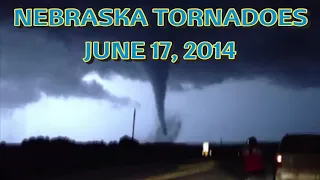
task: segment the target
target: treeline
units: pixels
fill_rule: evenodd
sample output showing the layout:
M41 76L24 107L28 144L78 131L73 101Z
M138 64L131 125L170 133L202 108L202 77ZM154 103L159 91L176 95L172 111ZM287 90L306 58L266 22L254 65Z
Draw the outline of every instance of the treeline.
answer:
M202 146L191 146L189 147L183 144L163 143L151 143L141 144L136 140L132 139L126 135L118 141L106 143L102 141L95 141L83 143L77 142L66 137L60 137L51 139L47 137L33 137L25 140L20 144L15 145L2 143L0 147L0 170L11 176L23 175L25 177L44 175L55 175L68 174L85 170L104 168L114 169L117 167L144 164L169 163L167 162L178 163L189 160L191 158L201 157Z

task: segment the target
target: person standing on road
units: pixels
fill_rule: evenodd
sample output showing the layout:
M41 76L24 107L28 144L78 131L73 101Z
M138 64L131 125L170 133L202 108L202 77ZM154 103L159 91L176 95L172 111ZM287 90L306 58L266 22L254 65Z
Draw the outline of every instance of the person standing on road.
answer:
M264 167L263 158L258 142L256 138L252 136L253 137L249 137L247 141L247 145L244 149L243 151L244 161L244 168L246 176L246 178L255 177L264 177L264 172L265 168Z

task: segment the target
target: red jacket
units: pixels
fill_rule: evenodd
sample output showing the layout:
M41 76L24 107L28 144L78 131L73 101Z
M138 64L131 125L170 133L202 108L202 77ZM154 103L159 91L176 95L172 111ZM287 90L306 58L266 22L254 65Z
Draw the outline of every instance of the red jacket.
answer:
M245 148L243 152L244 158L244 168L246 172L250 172L255 171L262 170L264 169L263 158L261 152L259 148L252 148L252 150L251 154L249 148Z

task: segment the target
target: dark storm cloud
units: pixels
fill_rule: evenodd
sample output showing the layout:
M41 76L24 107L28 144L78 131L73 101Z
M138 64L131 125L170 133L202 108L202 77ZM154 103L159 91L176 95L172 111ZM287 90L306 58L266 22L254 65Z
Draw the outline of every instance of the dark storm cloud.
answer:
M157 40L172 40L175 44L174 51L182 53L183 42L190 40L198 42L204 40L225 42L231 40L236 41L237 45L238 55L235 61L226 60L202 62L181 62L180 64L170 65L170 71L158 69L158 74L154 75L151 80L158 76L162 76L164 72L169 73L169 86L176 89L183 89L181 83L188 83L193 84L197 87L202 87L216 83L220 83L227 79L242 79L267 78L273 83L292 88L320 87L320 64L317 45L320 39L318 34L319 30L319 19L312 9L315 5L310 1L301 2L289 1L268 1L268 4L259 4L255 1L247 1L241 2L241 6L230 0L231 1L183 2L191 7L234 7L238 8L254 6L260 7L272 7L272 3L282 7L307 7L310 11L311 26L307 28L264 28L260 27L248 28L175 28L168 27L164 28L79 28L58 28L46 29L42 28L20 29L12 27L12 7L78 7L82 8L93 7L130 7L130 3L141 3L148 14L149 23L154 26L155 22L150 13L151 7L165 7L164 4L153 4L140 1L130 2L121 1L109 3L100 1L81 4L81 1L25 1L17 2L13 1L9 4L3 5L1 29L1 77L3 82L1 86L1 98L8 98L0 104L8 104L12 103L19 104L33 101L42 92L55 95L96 97L100 98L104 96L110 97L117 101L117 97L104 92L100 86L89 86L81 82L81 77L91 71L95 71L102 75L110 73L116 73L134 79L148 80L148 76L139 65L143 63L116 63L112 62L104 63L98 62L88 65L82 62L84 40L144 40L148 43ZM165 78L163 84L153 84L153 88L165 85ZM121 98L120 102L126 102L131 100ZM170 6L181 7L181 3ZM135 7L142 6L135 4Z
M89 66L84 63L77 63L77 52L72 52L72 49L66 49L61 41L55 41L46 35L46 33L35 29L30 31L30 30L12 28L8 25L2 24L0 28L1 45L0 49L1 55L1 72L0 94L1 100L0 107L13 108L18 107L27 103L36 101L39 99L42 92L48 95L68 97L70 96L81 97L86 97L98 99L107 99L114 103L117 107L127 105L131 105L138 106L139 104L126 97L118 97L103 89L102 86L95 82L87 83L82 81L82 77L86 74L94 70L95 65ZM114 66L115 70L118 68Z

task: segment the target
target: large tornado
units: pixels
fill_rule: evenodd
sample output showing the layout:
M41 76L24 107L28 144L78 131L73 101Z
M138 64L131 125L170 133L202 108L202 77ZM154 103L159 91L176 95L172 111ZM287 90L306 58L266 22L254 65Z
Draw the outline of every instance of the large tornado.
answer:
M167 127L165 119L165 102L167 86L167 82L169 74L169 68L170 62L168 61L163 61L159 60L157 61L153 60L145 63L145 67L146 71L149 76L153 90L154 93L157 112L158 118L159 120L164 134L167 135Z

